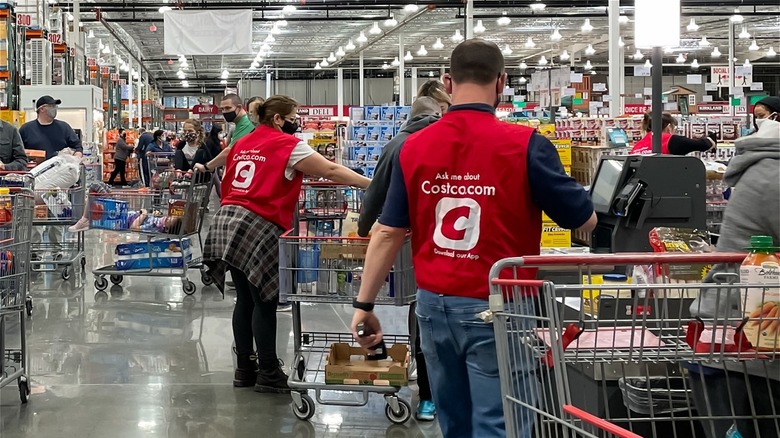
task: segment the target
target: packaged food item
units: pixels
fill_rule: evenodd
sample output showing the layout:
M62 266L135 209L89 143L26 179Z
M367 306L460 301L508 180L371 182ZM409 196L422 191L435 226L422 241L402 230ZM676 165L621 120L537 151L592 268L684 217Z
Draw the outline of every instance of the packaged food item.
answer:
M13 216L12 213L12 204L10 194L10 189L5 187L0 187L0 224L4 224L12 221Z
M768 287L752 287L743 289L741 301L744 305L744 316L749 318L743 328L745 334L756 349L773 351L780 350L780 288L775 287L780 281L780 260L775 253L780 249L775 247L771 236L752 236L750 252L743 262L740 268L740 283L750 285L764 285Z
M714 248L711 244L706 230L702 230L683 228L657 227L650 231L649 237L651 245L655 252L705 253L713 252ZM709 264L691 264L687 265L674 264L661 268L666 272L656 272L656 275L666 275L670 280L689 281L701 281L713 266Z

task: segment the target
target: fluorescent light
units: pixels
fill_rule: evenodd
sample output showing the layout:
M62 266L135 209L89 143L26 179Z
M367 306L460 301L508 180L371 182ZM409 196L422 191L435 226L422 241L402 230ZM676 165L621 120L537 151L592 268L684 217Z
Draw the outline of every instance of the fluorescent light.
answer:
M275 22L275 25L279 27L286 27L288 24L289 23L285 20L283 19Z
M382 69L385 70L389 69L390 66L386 63L388 62L384 62L382 66Z
M553 32L550 37L551 40L554 41L560 41L562 38L562 36L558 29L559 28L555 28Z
M652 65L649 59L647 60L646 61L644 65L646 67L650 67L651 69Z
M285 14L290 14L294 13L297 9L294 5L288 5L290 4L283 6L282 12Z
M623 37L619 37L619 41L618 44L620 48L621 46L621 48L625 46L625 43L623 39L621 38Z
M391 63L392 66L396 67L400 66L400 62L398 57L395 57L393 61Z
M456 43L459 43L463 41L465 39L464 38L459 29L456 29L454 34L451 38L452 41Z
M513 51L509 45L506 45L504 49L502 50L502 54L506 56L507 56L511 55Z
M678 47L680 43L680 0L635 0L635 7L634 16L635 20L634 39L634 45L638 48L667 47Z
M719 51L718 47L715 47L711 53L711 56L714 58L718 58L721 56L721 52Z
M747 39L751 36L749 32L747 31L746 26L743 26L741 31L739 35L737 36L741 39Z
M413 13L418 11L419 9L419 7L415 4L408 4L404 7L404 11L409 13Z
M324 67L328 67L330 65L326 58L322 58L324 59L321 62L321 66Z
M417 55L420 56L426 56L428 53L424 45L421 45L419 50L417 51Z
M759 50L759 46L758 46L756 41L757 40L753 39L751 44L748 49L751 51L755 51Z
M88 33L87 39L88 38L90 38L91 39L95 37L94 32L91 28Z
M595 54L595 50L592 45L593 44L589 44L585 51L584 51L586 55L591 55Z
M526 43L523 45L527 48L534 48L536 45L532 38L533 37L528 37Z
M519 64L519 68L522 70L524 70L528 68L528 67L524 60Z
M706 36L702 36L702 38L698 43L699 46L702 47L707 47L711 45Z
M735 8L734 13L735 14L730 17L730 21L733 23L741 23L745 20L743 16L739 14L739 8Z
M361 31L359 36L355 40L362 44L363 43L367 42L367 37L366 37L364 32L362 31Z
M374 22L373 26L369 31L370 34L375 35L381 34L382 32L378 24L378 22Z
M486 30L485 26L483 24L482 20L478 20L477 23L477 24L473 29L474 33L479 34L484 33Z
M681 52L676 59L676 63L683 64L681 63L685 63L686 59L684 55Z
M507 12L505 10L502 14L502 18L501 16L497 21L498 26L506 26L510 24L511 23L511 19L507 16Z
M164 13L172 10L173 9L169 6L163 6L158 9L158 11L159 13L164 14Z
M691 64L691 68L695 69L699 68L699 64L697 59L694 59Z
M390 16L386 21L385 19L384 26L387 27L393 27L397 25L398 23L399 22L395 19L394 14L390 14Z
M567 50L563 50L559 57L561 61L565 61L570 59L570 56Z
M229 73L227 69L224 69L221 74L221 76L223 79L227 79L229 77Z
M536 0L536 2L532 3L530 6L530 8L534 11L541 11L545 9L546 8L546 4L542 3L541 0Z
M314 67L315 70L321 70L322 67L321 66L320 62L317 62Z
M343 47L341 46L339 46L339 47L335 54L338 57L344 57L346 54Z
M699 25L697 25L694 18L691 18L689 23L687 26L687 30L690 32L695 32L699 29Z
M585 19L584 23L581 27L581 31L584 32L591 32L593 29L593 27L590 22L590 19Z
M543 54L540 58L539 62L538 64L543 66L548 64L548 61L544 55Z
M770 46L766 53L766 57L773 58L776 56L776 53L774 49Z
M641 60L645 57L644 56L638 48L632 57L636 60Z
M437 38L435 43L431 47L435 50L440 50L444 48L441 38Z
M620 24L626 24L629 22L629 18L625 15L620 15L618 20Z
M411 61L413 60L413 56L410 51L407 51L404 57L404 60L407 61Z
M585 66L584 64L584 69L587 70L591 70L593 67L590 61L591 60L587 60Z
M348 51L352 51L356 49L356 47L351 39L350 39L345 47L346 50Z
M327 59L328 61L328 62L332 63L337 61L337 59L333 52L331 52Z

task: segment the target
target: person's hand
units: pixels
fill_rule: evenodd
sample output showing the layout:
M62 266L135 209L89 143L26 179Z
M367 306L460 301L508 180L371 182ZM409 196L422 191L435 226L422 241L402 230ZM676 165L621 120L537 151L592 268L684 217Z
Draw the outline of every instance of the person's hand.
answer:
M710 142L712 146L709 150L710 151L714 151L717 147L717 136L715 132L708 132L707 137Z
M83 156L82 152L75 152L74 155L74 157L78 158L82 158Z
M383 339L383 335L380 323L374 312L368 312L359 309L355 309L351 326L352 334L354 338L365 351L369 353L374 353L370 348L378 343ZM357 325L363 323L365 332L372 334L363 337L359 337L357 333Z
M200 163L198 163L194 165L194 169L198 171L199 172L205 172L207 171L206 167L202 164Z
M5 163L4 163L0 161L0 171L6 170L5 169Z

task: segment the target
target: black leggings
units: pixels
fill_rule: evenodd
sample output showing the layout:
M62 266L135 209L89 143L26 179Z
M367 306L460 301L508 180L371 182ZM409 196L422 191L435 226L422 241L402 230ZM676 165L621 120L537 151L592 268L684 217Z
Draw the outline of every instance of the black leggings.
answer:
M277 316L278 294L272 301L261 301L260 296L260 290L249 282L248 278L241 270L231 267L230 270L237 294L237 299L233 314L232 322L237 354L242 355L248 355L254 353L253 340L256 345L260 369L267 370L276 369L279 365L276 350Z
M114 163L115 168L111 174L109 179L108 184L113 184L115 179L118 174L120 178L120 183L123 185L127 185L125 172L126 166L126 162L123 160L115 160Z

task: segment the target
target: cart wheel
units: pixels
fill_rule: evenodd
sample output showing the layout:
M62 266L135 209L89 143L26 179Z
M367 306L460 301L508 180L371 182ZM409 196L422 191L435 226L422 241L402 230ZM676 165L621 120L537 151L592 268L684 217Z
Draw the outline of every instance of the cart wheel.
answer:
M298 407L293 401L292 405L292 409L294 414L299 420L306 421L310 419L314 415L315 409L315 405L313 399L307 394L301 394L302 406Z
M121 284L123 280L123 276L121 275L111 275L110 278L111 282L115 285L121 285Z
M94 284L95 288L100 291L105 291L105 290L108 286L108 282L104 276L99 276L95 278Z
M86 263L87 263L86 257L82 257L80 261L82 272L84 272L86 267Z
M27 297L25 301L25 305L26 311L28 317L32 316L33 308L33 304L32 299L31 297Z
M212 278L210 274L203 272L201 274L201 281L204 286L208 286L212 285L214 282L213 276Z
M191 295L195 293L196 289L196 284L191 281L187 281L183 283L183 289L185 294L187 295Z
M396 424L402 424L407 422L411 417L411 408L410 404L406 401L402 399L398 399L399 412L394 412L392 408L388 403L386 406L385 413L388 419L392 422Z
M25 405L28 401L28 397L30 394L30 389L29 384L26 377L23 376L19 378L18 383L20 398L21 402Z
M71 273L70 268L66 266L62 271L61 275L63 280L67 281L68 280L71 278Z

